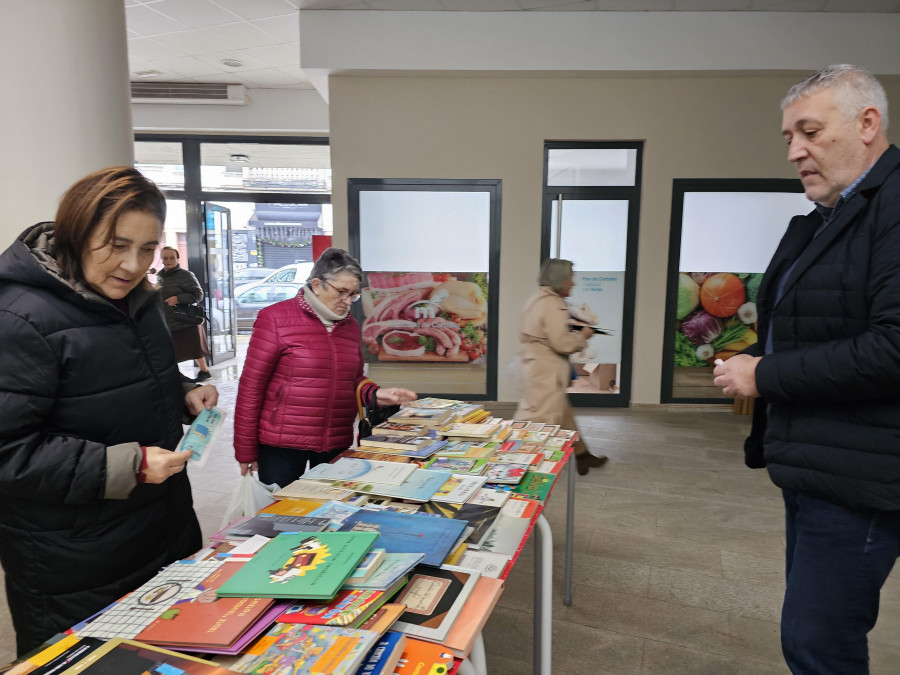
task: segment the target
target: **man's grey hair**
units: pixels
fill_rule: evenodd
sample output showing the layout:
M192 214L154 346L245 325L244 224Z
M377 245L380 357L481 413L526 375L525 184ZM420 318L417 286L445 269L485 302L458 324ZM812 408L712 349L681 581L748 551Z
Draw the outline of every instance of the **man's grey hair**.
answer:
M572 274L573 263L569 260L553 258L549 258L542 263L538 280L540 286L546 286L557 292L568 282Z
M323 252L315 263L310 273L309 280L316 278L326 281L330 280L342 272L346 272L355 276L361 283L363 279L363 273L359 262L345 250L334 247L330 247Z
M852 119L863 109L870 106L877 108L882 116L881 131L886 132L888 128L888 102L883 86L867 69L848 64L837 64L829 66L791 87L781 104L782 111L801 98L827 88L833 89L836 103L845 119Z

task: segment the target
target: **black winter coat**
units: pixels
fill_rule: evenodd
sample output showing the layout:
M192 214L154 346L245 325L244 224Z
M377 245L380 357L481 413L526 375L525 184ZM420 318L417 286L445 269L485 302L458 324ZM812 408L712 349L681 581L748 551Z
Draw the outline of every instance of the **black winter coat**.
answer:
M197 330L197 325L182 320L172 312L174 308L164 302L168 297L177 296L178 304L192 304L202 302L204 295L202 289L195 275L188 270L177 266L171 270L160 270L157 275L160 287L159 292L162 300L166 323L172 333L181 330L188 329Z
M178 473L160 485L136 484L142 445L174 449L181 437L184 392L157 294L140 286L129 294L129 317L85 286L64 281L53 258L52 223L42 223L28 229L0 257L0 554L20 653L100 609L153 576L161 566L191 554L201 546L199 526L192 507L191 489L186 472Z
M823 218L817 212L793 218L761 282L758 296L759 342L747 352L762 356L771 320L774 353L762 357L756 368L756 385L762 397L755 407L753 429L744 449L748 466L766 466L773 481L778 487L809 493L851 508L900 511L900 150L891 145L821 234L813 237ZM778 281L795 259L797 263L786 282L781 300L774 304Z

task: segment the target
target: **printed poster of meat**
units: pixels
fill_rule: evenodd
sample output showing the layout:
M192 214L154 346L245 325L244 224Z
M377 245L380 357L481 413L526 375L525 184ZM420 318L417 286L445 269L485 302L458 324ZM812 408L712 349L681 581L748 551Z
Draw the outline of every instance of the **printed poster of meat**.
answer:
M487 273L409 272L378 272L367 272L360 293L363 316L362 335L365 358L369 362L422 362L484 364L487 347Z

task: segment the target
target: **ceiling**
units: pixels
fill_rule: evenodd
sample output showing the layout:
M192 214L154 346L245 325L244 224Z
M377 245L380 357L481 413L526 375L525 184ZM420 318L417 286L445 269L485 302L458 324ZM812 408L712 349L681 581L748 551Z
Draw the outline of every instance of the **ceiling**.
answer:
M470 12L535 11L539 12L586 11L719 11L883 13L900 13L900 0L124 0L128 35L129 64L132 81L157 82L194 82L243 84L249 88L314 89L299 66L299 10L412 11L465 11Z

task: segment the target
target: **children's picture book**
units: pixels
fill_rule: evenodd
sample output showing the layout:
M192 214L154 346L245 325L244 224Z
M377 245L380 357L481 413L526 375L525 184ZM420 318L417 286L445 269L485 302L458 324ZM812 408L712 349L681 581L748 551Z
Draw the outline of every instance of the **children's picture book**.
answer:
M210 409L203 409L194 420L176 448L176 451L191 451L190 461L197 462L199 467L203 464L206 453L215 435L223 423L227 413L214 407Z
M480 545L481 549L513 556L521 544L531 520L527 518L511 517L501 513L494 522L493 526Z
M282 532L313 532L325 530L329 522L329 518L304 516L291 516L272 514L262 514L254 516L243 517L218 532L210 536L211 541L220 541L232 539L243 540L255 535L271 538Z
M408 637L405 647L393 675L447 675L454 662L454 657L451 651L441 645L414 638Z
M346 518L363 507L352 505L344 501L331 500L311 512L309 516L323 518L326 520L326 528L322 529L337 530Z
M428 568L421 566L413 570L408 583L397 597L397 601L407 605L407 609L395 624L395 628L409 635L438 642L444 641L480 575L477 571L446 565L436 568Z
M525 496L514 494L510 491L510 497L502 508L501 513L506 516L531 519L536 515L539 504L536 500L531 499Z
M415 436L391 434L374 434L361 440L361 443L368 447L372 447L399 450L418 450L434 442L435 438L424 436Z
M502 580L495 578L480 576L467 600L461 610L443 643L457 658L466 658L494 608L503 590L504 584Z
M430 501L434 502L465 503L480 489L485 482L486 476L459 474L451 474L449 479L433 494Z
M382 562L369 578L362 582L345 582L344 588L359 589L385 590L393 586L398 580L402 578L414 567L425 559L424 553L391 553L387 552Z
M461 458L442 456L436 456L429 461L425 468L453 473L470 473L478 460L471 458Z
M486 424L461 423L451 423L441 427L438 431L440 435L450 438L458 438L487 439L501 427L498 423Z
M323 504L325 500L301 499L278 499L271 504L265 507L257 513L262 514L287 515L294 516L303 516L308 514Z
M436 427L441 425L451 416L452 412L449 407L433 407L433 408L418 406L414 407L408 406L401 409L389 418L389 422L415 424L430 427Z
M207 589L204 585L205 580L225 564L220 560L207 560L198 562L178 561L170 565L132 592L73 627L73 631L80 636L104 639L121 638L132 639L174 604L194 599Z
M56 634L34 651L18 659L5 668L0 668L0 672L10 675L53 675L59 673L68 666L84 658L90 653L106 643L98 638L81 637L71 634Z
M75 675L82 672L91 675L144 675L148 673L168 673L188 675L226 675L234 671L218 666L215 662L190 656L136 641L114 638L94 650L62 672L61 675Z
M280 534L264 546L239 570L217 590L218 597L252 597L314 599L329 599L334 596L378 538L377 534L369 532L316 532L318 533Z
M451 519L464 521L474 529L467 537L467 541L477 545L488 532L501 511L500 507L493 506L477 505L469 503L464 504L440 503L429 502L423 506L423 511Z
M398 603L385 603L363 622L357 627L361 629L374 631L382 635L389 630L406 609L405 605Z
M481 487L467 503L474 505L491 506L502 507L506 502L511 494L506 490L500 490L489 487Z
M301 476L306 479L338 481L355 481L394 485L402 484L417 468L411 464L392 462L382 462L363 459L342 457L331 463L320 464L310 469Z
M422 469L416 469L403 483L396 485L355 481L334 481L334 486L366 494L372 494L394 498L420 502L428 501L449 478L451 474L445 472Z
M490 551L469 549L464 553L456 564L461 567L472 569L479 571L482 577L499 578L503 573L511 558L511 555L498 553Z
M350 576L345 583L361 583L367 580L383 562L386 552L384 548L372 548L366 555Z
M497 449L497 454L505 453L510 452L519 452L521 447L523 443L521 440L507 440L502 443Z
M244 561L227 561L200 583L204 590L195 597L173 604L136 635L140 641L173 648L190 648L193 652L208 647L224 649L234 644L275 602L269 598L217 598L215 590L244 565Z
M239 673L263 673L271 675L353 675L369 652L379 639L379 635L373 631L307 624L276 623L266 634L259 638L230 669Z
M374 434L402 435L419 436L425 436L431 428L421 424L402 423L386 421L373 427L372 430Z
M272 495L276 500L283 499L302 499L333 500L344 501L355 495L355 491L333 487L330 481L309 480L300 478L277 491Z
M340 530L344 532L358 532L377 533L376 547L383 548L389 553L425 553L424 564L439 566L453 547L466 525L465 521L460 521L423 515L361 509L347 519Z
M390 588L384 591L357 589L342 589L332 600L321 602L305 602L292 604L276 619L280 623L298 623L355 627L364 621L406 584L406 578L402 577Z
M532 471L527 471L522 479L511 491L513 495L518 495L542 502L546 500L556 478L556 475L549 473L540 473Z
M505 452L503 453L498 452L494 456L492 460L495 463L516 463L528 465L532 465L539 461L542 456L537 453Z
M384 448L369 448L360 446L355 449L345 451L339 456L344 457L365 459L377 461L387 461L403 463L410 463L411 457L394 451L386 452Z
M518 484L522 479L528 468L528 465L515 463L492 462L488 462L485 469L484 474L487 483L504 484Z
M368 438L361 441L357 449L359 452L372 453L373 451L392 456L389 461L410 461L418 459L425 459L440 451L446 444L446 440L435 438L429 438L429 443L420 447L409 446L402 448L391 448L371 446L366 445ZM407 458L404 460L398 460L399 457Z
M440 408L458 408L456 407L467 405L465 402L458 400L433 397L422 397L424 398L417 399L407 404L407 407Z
M366 657L356 675L392 675L405 647L407 638L403 632L391 631L383 635Z

